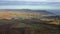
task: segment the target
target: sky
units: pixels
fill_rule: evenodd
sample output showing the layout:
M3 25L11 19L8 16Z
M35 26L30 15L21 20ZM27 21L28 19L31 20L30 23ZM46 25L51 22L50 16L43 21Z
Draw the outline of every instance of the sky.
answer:
M60 2L60 0L0 0L1 1L31 1L42 2Z
M0 9L44 9L42 10L47 9L60 9L60 0L0 0Z

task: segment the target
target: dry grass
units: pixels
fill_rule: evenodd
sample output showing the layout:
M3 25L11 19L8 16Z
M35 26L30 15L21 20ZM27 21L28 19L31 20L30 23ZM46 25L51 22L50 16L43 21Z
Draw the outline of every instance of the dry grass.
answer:
M38 13L33 12L35 13L32 12L20 12L14 11L16 12L12 11L1 11L0 14L0 18L9 18L13 16L30 16L28 15L32 16L36 16L40 14Z

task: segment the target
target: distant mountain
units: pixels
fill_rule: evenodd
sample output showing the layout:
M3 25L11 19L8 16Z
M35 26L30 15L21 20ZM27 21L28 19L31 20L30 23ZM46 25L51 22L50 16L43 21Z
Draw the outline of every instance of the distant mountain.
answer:
M42 13L51 14L55 14L52 12L50 12L46 10L38 10L26 9L0 9L0 11L14 11L25 12L37 12Z
M45 10L37 10L25 9L0 9L0 17L3 18L1 17L5 18L9 18L13 17L16 18L20 17L25 18L31 18L32 17L39 18L43 15L50 15L48 14L54 15L54 13L49 12Z
M60 15L60 10L46 10L53 13L57 15Z

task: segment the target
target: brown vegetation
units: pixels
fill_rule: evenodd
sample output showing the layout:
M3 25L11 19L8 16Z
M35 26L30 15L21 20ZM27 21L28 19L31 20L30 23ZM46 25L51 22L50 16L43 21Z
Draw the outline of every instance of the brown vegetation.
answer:
M22 17L30 16L34 17L39 16L39 13L33 12L35 13L31 12L21 12L15 11L17 12L11 11L4 11L6 12L2 11L0 13L0 18L4 18L4 19L13 17L14 16L19 16L17 17L24 16Z
M49 24L44 24L45 22L42 21L39 21L39 20L29 20L30 19L20 20L20 19L16 20L15 19L12 20L12 19L11 20L7 20L7 19L0 19L0 21L2 21L2 22L0 22L0 23L3 23L2 25L0 25L0 34L59 34L60 32L58 29L55 29L55 28L58 28L58 26L57 25L49 25ZM26 27L18 27L16 28L17 24L21 23L23 21L23 23L25 23L26 24ZM32 27L27 27L28 25L32 25ZM36 25L33 26L33 24L36 24ZM29 22L31 22L30 24ZM28 21L27 20L28 20ZM4 24L5 23L5 24ZM27 23L28 23L28 24ZM36 23L37 23L37 24Z

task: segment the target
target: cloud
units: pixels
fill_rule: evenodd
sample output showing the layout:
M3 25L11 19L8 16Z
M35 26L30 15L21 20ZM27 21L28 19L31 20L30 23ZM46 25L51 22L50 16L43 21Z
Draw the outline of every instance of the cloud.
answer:
M60 0L0 0L1 1L29 1L40 2L60 2Z
M60 0L47 0L50 2L60 2Z
M44 5L40 6L30 6L26 5L24 6L18 5L14 6L16 5L12 5L8 6L0 6L0 9L45 9L43 10L48 9L60 9L59 5L58 7L54 6L49 6L51 5L47 6L42 6Z

